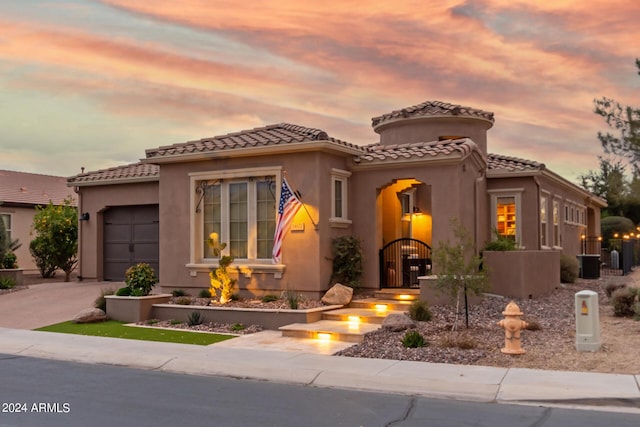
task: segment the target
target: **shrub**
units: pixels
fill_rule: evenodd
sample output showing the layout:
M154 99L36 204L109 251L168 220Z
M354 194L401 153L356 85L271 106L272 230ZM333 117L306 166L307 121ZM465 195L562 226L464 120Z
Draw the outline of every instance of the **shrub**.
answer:
M262 296L261 300L263 303L267 303L277 301L279 298L275 295L269 294Z
M239 323L236 323L232 325L230 329L235 332L240 331L245 329L245 327L243 324Z
M360 281L363 271L363 263L364 257L360 241L357 237L351 236L344 236L332 239L332 251L333 261L332 282L338 282L357 289L360 285Z
M416 348L426 346L427 344L423 336L416 330L406 332L402 340L403 346L407 348Z
M614 291L611 298L611 302L613 306L614 315L618 317L627 317L634 316L636 313L634 309L640 295L640 291L638 288L626 287Z
M187 292L185 290L181 289L174 289L172 292L172 296L175 297L179 297L188 296Z
M620 233L620 235L627 233L634 232L635 230L635 226L632 220L628 218L619 216L610 216L601 219L601 229L604 247L609 247L609 249L613 249L610 244L610 241L613 237L615 233Z
M116 292L112 289L102 289L100 294L96 299L94 302L94 307L100 309L105 312L106 312L106 301L105 296L108 295L112 295Z
M187 317L187 322L188 326L195 326L200 325L203 323L204 319L200 312L198 311L192 311Z
M198 297L201 298L205 298L210 299L211 297L211 293L209 289L203 289L199 292Z
M211 295L215 295L219 289L220 291L220 295L219 300L222 305L232 300L233 291L236 281L235 279L231 279L227 271L227 267L234 261L234 258L230 256L222 256L219 260L219 266L214 270L210 272L210 282L211 286L210 291Z
M46 278L50 278L54 277L57 269L57 265L55 261L54 256L47 247L47 240L37 237L30 242L29 249L32 256L40 273L41 277Z
M440 342L440 346L447 348L458 348L464 350L468 350L476 348L478 346L471 336L463 335L452 334L443 338Z
M299 301L299 296L293 293L288 293L286 294L286 298L289 305L290 309L298 309Z
M117 296L131 296L131 289L128 287L122 287L117 290L115 294Z
M9 277L0 277L0 289L12 289L16 284L15 280Z
M525 329L529 331L539 331L543 329L541 325L538 321L534 320L527 320L527 325Z
M424 301L416 300L410 305L409 310L409 317L415 321L431 321L432 315L429 309L428 304Z
M125 273L125 282L131 290L131 296L144 296L149 295L154 286L158 281L153 268L149 264L143 263L139 263L136 265L128 268Z
M574 283L577 277L579 272L579 264L577 259L561 253L560 264L560 278L562 283Z
M510 251L517 250L517 246L515 240L510 236L506 236L501 234L494 228L494 239L487 243L484 250L489 251Z
M17 257L13 251L9 250L7 250L5 254L4 259L2 263L2 268L8 269L12 269L17 268Z
M616 290L626 287L626 285L624 284L608 284L605 289L606 294L610 299L612 295Z
M170 324L173 325L178 325L184 323L181 321L176 319L172 319L171 321L170 319Z
M146 320L145 324L149 325L153 325L158 323L160 322L159 319L150 319Z
M191 305L192 301L190 297L184 296L180 296L182 297L178 297L175 301L175 304L182 305Z

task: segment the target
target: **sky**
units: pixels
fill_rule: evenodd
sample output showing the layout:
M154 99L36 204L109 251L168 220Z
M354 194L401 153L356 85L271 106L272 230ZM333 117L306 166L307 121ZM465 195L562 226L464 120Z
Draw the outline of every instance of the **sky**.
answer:
M488 135L489 152L538 161L575 183L579 175L598 167L598 156L603 154L596 132L608 130L602 118L593 113L594 99L607 95L626 105L640 106L640 77L635 66L640 38L640 2L624 0L462 0L352 1L256 0L249 2L215 0L0 0L0 169L66 176L135 162L144 157L146 149L283 122L322 129L332 137L358 144L371 144L380 140L371 127L371 117L433 99L495 112L495 123Z

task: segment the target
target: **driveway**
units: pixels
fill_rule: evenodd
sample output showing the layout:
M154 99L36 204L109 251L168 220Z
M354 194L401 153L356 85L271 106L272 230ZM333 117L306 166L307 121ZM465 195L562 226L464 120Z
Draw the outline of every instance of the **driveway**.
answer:
M0 327L19 329L33 329L65 321L70 320L82 309L93 307L94 301L100 294L102 289L116 289L123 284L115 282L80 282L76 281L66 282L55 281L46 283L32 284L26 289L0 295Z

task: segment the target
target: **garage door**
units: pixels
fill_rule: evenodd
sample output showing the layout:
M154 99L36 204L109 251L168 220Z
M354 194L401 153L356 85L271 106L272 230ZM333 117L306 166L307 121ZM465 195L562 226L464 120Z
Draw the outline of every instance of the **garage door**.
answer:
M105 211L103 216L104 220L104 280L117 281L123 281L126 269L131 266L142 262L150 264L154 269L159 278L159 222L158 205L142 205L138 206L114 207Z

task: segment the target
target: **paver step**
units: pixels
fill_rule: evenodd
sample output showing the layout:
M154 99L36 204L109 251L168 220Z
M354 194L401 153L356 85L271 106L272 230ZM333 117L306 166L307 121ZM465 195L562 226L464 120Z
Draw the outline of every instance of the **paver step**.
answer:
M358 308L371 309L378 310L382 312L387 311L399 311L404 312L408 311L409 307L413 301L408 301L394 300L375 298L368 298L366 299L352 300L350 304L346 308Z
M362 323L368 323L381 324L386 316L392 313L402 313L406 310L401 311L393 310L377 310L374 308L359 308L349 307L328 311L323 313L322 318L324 320L328 320L348 322L358 321Z
M279 329L284 337L288 337L320 339L358 343L363 341L365 333L379 329L381 325L369 323L362 323L326 320L310 323L296 323L280 327Z
M419 299L420 295L420 289L406 288L386 288L376 291L374 294L376 298L383 299L405 301L413 301Z

